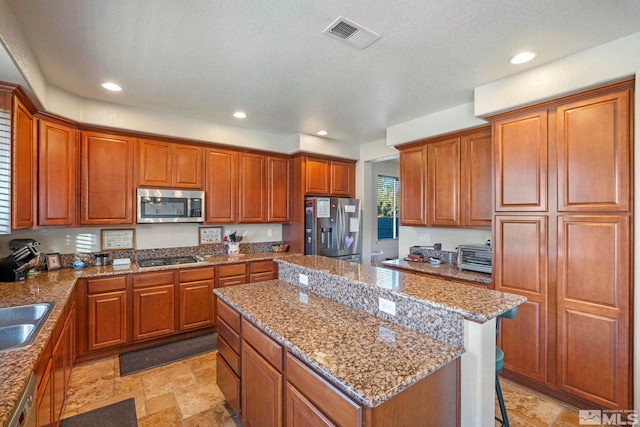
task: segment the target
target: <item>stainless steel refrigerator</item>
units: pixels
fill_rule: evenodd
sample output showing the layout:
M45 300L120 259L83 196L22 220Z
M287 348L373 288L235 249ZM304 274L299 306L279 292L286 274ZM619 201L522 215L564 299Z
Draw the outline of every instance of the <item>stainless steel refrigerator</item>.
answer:
M354 199L330 197L306 197L305 202L305 254L313 254L348 260L354 262L360 262L361 256L361 204L359 199Z

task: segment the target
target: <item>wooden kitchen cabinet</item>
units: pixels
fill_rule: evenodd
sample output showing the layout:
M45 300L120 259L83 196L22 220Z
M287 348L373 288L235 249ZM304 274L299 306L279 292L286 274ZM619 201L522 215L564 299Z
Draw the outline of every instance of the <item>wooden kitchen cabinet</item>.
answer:
M158 272L137 274L132 277L133 285L133 340L138 341L171 334L175 332L174 317L175 310L174 295L175 288L174 281L174 276L172 271Z
M267 214L266 209L267 205L266 166L266 160L264 155L249 153L240 153L239 158L239 188L238 192L239 196L238 222L243 223L265 223L267 219Z
M235 223L237 219L238 181L238 153L234 151L210 148L205 151L205 159L206 213L206 222L211 223Z
M305 194L307 195L330 196L330 182L331 178L330 171L331 160L324 158L306 157L305 162Z
M491 128L472 133L474 134L461 137L461 187L460 191L461 203L461 225L465 227L491 227L493 210L492 197L493 192L492 183L492 139Z
M452 138L447 140L427 144L427 209L428 225L433 226L449 226L456 227L460 225L460 138Z
M196 146L145 139L141 139L137 141L139 162L138 171L138 182L140 186L156 188L180 188L203 189L203 159L202 148Z
M272 280L276 279L278 275L277 263L270 261L256 261L249 264L249 282L251 283Z
M266 156L267 166L267 222L271 223L275 223L279 222L286 223L291 221L291 161L289 158L270 156Z
M299 426L318 427L339 427L326 416L294 386L287 382L285 388L285 425L295 427Z
M213 325L215 320L215 310L213 290L214 286L214 267L206 267L181 270L178 274L179 299L180 303L179 308L179 330L184 331Z
M355 194L355 165L351 162L346 162L335 160L331 160L330 169L331 178L330 181L330 194L333 196L352 198Z
M222 287L239 285L248 283L247 272L247 263L237 263L239 264L222 265L217 267L218 271L217 277L218 279L217 287Z
M427 151L424 145L407 149L400 149L399 162L400 202L400 217L401 225L406 226L427 226L426 198L427 196L426 190L427 156Z
M78 156L79 151L78 132L74 126L48 117L39 118L38 149L38 226L66 226L70 227L76 225L78 190L77 184Z
M90 351L127 344L127 298L126 291L127 283L126 276L119 276L110 278L90 279L86 280L87 306L87 348Z
M493 119L495 180L494 279L496 290L525 295L529 301L519 307L516 318L502 322L500 342L505 354L504 375L576 406L621 409L630 407L632 400L632 369L628 361L633 359L631 322L632 278L632 241L633 195L631 101L633 97L632 81L623 81L609 86L555 100L514 113L506 113Z
M81 147L81 225L111 225L122 224L133 225L134 219L133 154L133 139L123 136L83 131Z
M32 228L36 223L36 211L35 207L37 186L37 124L25 101L13 95L12 122L13 135L12 144L11 221L11 229L17 229Z

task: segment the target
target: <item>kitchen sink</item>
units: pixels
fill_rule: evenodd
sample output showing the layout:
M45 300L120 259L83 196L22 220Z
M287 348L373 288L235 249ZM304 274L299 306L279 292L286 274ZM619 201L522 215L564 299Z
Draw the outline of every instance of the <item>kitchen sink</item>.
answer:
M25 347L31 343L48 317L55 303L46 302L0 309L0 352Z

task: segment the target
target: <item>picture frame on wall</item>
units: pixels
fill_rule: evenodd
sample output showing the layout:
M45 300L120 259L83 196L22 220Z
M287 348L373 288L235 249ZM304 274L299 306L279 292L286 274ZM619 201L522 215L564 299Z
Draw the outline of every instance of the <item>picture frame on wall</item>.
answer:
M59 253L52 253L50 254L46 254L46 260L47 270L56 270L61 268L61 264L60 257Z
M135 229L101 229L101 248L103 251L108 250L118 250L135 249Z
M223 227L219 226L212 227L210 226L206 226L202 227L199 227L199 245L204 246L218 244L223 243Z

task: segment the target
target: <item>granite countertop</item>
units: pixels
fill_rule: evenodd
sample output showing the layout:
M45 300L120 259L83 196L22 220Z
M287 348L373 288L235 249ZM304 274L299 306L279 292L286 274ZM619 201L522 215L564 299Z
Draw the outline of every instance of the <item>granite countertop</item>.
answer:
M492 285L492 275L490 274L459 269L455 266L451 264L447 264L443 263L439 265L433 265L428 262L410 261L403 259L395 259L393 260L387 260L382 262L383 266L387 266L395 268L438 276L458 280L462 280L472 282L479 284Z
M215 289L216 294L291 352L330 378L346 393L359 402L369 407L375 407L460 356L463 350L416 332L348 307L279 280ZM308 303L301 302L300 293L306 293Z
M263 253L210 256L202 262L172 266L153 267L140 269L135 262L124 266L90 266L77 270L67 268L41 273L20 282L0 282L0 308L44 302L56 302L55 306L34 340L29 346L19 349L0 352L0 427L6 423L20 393L26 384L29 376L43 352L56 324L63 314L65 305L77 280L81 278L100 277L162 270L192 268L281 258L291 254L265 252Z
M377 286L419 301L425 301L432 305L442 307L460 314L468 319L481 322L485 322L526 301L526 297L463 284L453 281L430 276L423 276L387 268L372 267L314 255L292 255L279 261L316 270L324 274L347 279L368 285Z

